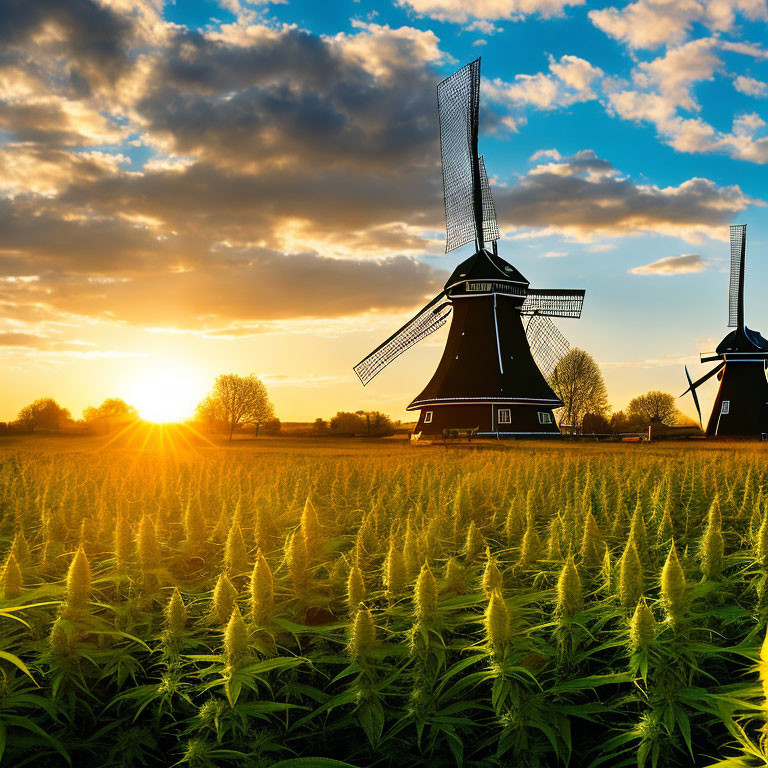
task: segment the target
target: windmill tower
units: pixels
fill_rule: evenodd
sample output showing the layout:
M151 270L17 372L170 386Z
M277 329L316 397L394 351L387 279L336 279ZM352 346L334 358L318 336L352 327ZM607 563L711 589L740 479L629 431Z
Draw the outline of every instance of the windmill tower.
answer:
M580 317L584 296L584 290L532 290L523 274L497 254L498 225L483 158L478 153L480 62L478 58L439 84L437 90L447 234L446 253L473 241L477 251L455 269L441 292L400 329L354 367L364 386L402 353L446 323L452 311L453 315L444 354L431 380L406 409L420 412L416 430L426 436L441 434L444 429L475 429L484 437L560 435L552 410L563 405L545 379L569 347L550 317Z
M691 392L701 423L701 410L696 390L702 384L717 374L720 384L706 430L707 436L752 436L768 433L768 382L765 371L768 364L768 342L759 332L751 330L745 325L744 312L745 261L746 253L746 225L731 225L730 232L731 264L729 290L729 327L734 328L717 347L715 353L707 353L701 356L701 362L712 362L717 361L717 365L696 381L692 382L686 366L686 375L689 386L683 395Z

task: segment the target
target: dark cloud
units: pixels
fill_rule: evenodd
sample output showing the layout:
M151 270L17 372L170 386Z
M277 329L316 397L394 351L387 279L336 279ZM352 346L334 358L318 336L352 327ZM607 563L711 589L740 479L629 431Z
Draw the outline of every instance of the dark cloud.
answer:
M754 201L747 197L738 186L720 186L705 178L693 178L675 187L662 188L648 184L638 184L615 170L608 162L599 158L591 151L584 151L573 157L561 158L557 156L554 162L540 165L523 177L517 185L495 191L496 207L503 225L509 226L553 229L584 237L635 234L642 231L677 235L686 238L698 235L716 233L731 221L735 215Z
M323 258L311 253L287 255L265 250L254 250L239 255L239 265L233 259L225 265L206 264L203 269L180 272L158 272L139 280L95 281L81 275L65 274L43 274L38 281L0 285L0 301L11 303L44 303L61 311L150 325L167 325L192 328L216 326L226 322L336 316L359 313L382 308L406 308L419 303L428 295L436 293L446 275L408 258L396 257L380 261L349 261Z
M435 109L435 73L416 53L414 40L407 38L386 41L392 49L385 74L373 74L363 63L347 54L343 45L294 28L278 33L266 32L249 47L212 39L184 29L170 40L149 78L152 87L136 106L152 133L166 137L175 152L239 167L244 163L255 168L299 167L308 175L320 169L337 168L385 171L398 175L404 165L433 168L439 159ZM382 44L372 37L370 46Z
M47 73L55 80L64 80L72 90L82 95L89 93L92 85L113 83L130 65L129 43L133 37L134 27L131 19L94 0L4 0L0 5L0 44L5 50L20 49L22 54L28 54L35 37L43 37L37 52L44 52L64 62L61 70Z

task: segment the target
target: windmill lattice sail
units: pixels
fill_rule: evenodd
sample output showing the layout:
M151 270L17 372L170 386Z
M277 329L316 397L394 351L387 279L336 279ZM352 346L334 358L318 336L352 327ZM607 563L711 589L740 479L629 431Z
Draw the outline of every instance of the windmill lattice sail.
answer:
M526 334L533 357L538 367L544 376L549 379L558 363L568 352L570 348L570 344L548 316L536 314L531 317L526 328Z
M542 315L553 317L559 317L580 318L584 301L585 291L577 289L572 290L552 289L529 289L521 308L521 314Z
M446 253L475 240L477 236L477 225L475 213L475 165L479 170L483 213L482 218L484 240L490 242L499 238L496 217L484 162L477 155L477 145L479 116L480 60L476 59L439 84L437 91L446 222Z
M364 386L369 382L398 356L445 324L451 311L451 304L445 299L445 294L441 292L410 320L353 368Z
M731 266L729 288L729 327L744 327L744 280L746 233L746 225L731 225L730 232Z

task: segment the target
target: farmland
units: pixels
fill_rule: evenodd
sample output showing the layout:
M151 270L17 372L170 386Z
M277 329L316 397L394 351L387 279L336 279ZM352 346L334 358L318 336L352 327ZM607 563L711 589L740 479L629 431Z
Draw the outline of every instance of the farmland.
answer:
M0 442L0 539L4 560L0 598L0 742L8 765L75 766L397 766L716 765L766 765L763 737L766 713L759 658L768 610L768 452L758 443L616 445L525 443L504 445L410 448L403 440L371 441L260 439L226 446L159 432L131 441L30 439Z

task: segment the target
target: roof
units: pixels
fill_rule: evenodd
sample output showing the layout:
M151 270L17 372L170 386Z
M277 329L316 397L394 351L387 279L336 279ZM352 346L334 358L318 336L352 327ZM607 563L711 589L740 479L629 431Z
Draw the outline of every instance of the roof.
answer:
M445 290L458 283L470 280L490 280L497 281L502 280L522 284L527 288L529 282L516 268L500 257L492 253L486 249L482 249L457 266L445 285Z
M768 341L757 331L752 330L744 326L744 329L737 328L729 333L721 342L716 349L716 354L721 354L737 352L768 352Z

